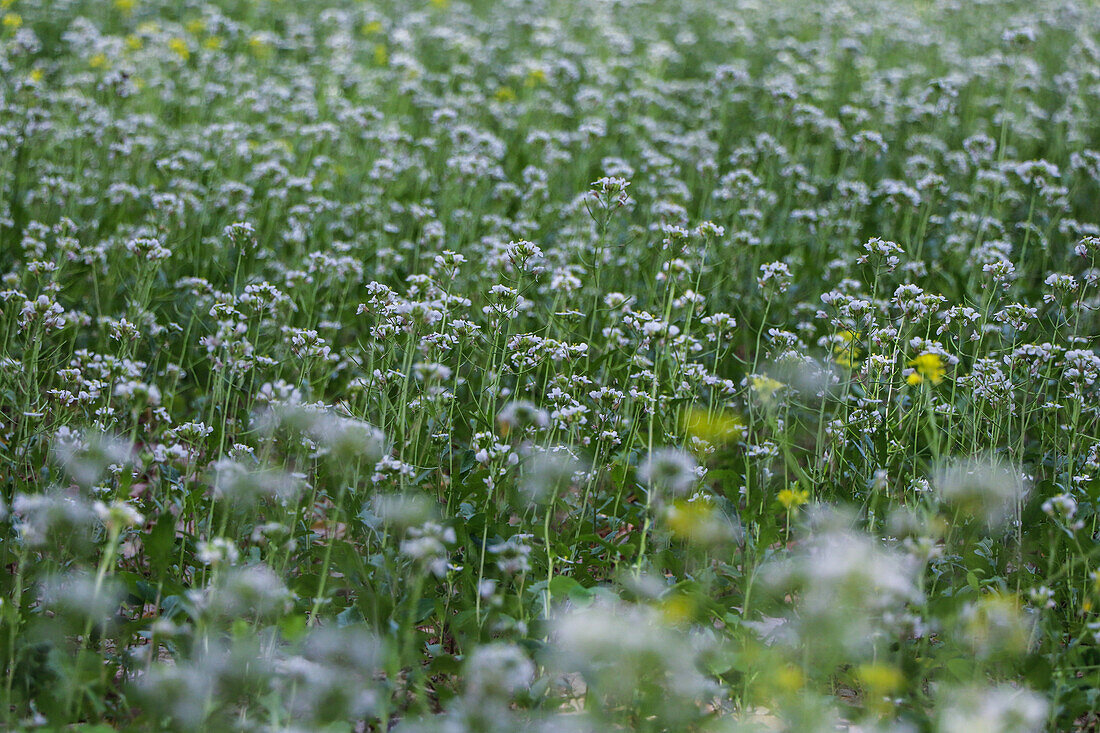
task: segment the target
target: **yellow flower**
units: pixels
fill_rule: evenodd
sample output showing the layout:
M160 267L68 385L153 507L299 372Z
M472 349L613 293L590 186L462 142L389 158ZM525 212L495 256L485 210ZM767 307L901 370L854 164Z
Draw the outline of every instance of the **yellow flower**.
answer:
M109 66L109 61L106 55L102 52L94 55L89 59L89 67L95 70L104 69Z
M695 614L695 603L691 598L685 595L680 594L678 595L672 595L662 601L660 605L660 611L665 620L672 624L682 624L690 622Z
M665 523L671 533L679 539L705 545L717 544L731 538L731 528L729 522L715 504L708 497L700 497L693 500L680 499L671 504L664 512Z
M201 18L196 18L189 21L185 24L185 30L192 35L200 35L205 31L206 27L205 21Z
M866 691L867 707L879 713L886 713L892 706L891 697L899 691L904 685L904 675L897 667L881 663L861 664L856 671L856 676Z
M502 86L496 91L495 96L496 100L503 102L515 101L516 97L514 90L507 86Z
M909 364L915 370L906 377L908 385L917 385L927 380L934 385L941 383L946 372L942 358L936 353L924 353L911 360Z
M691 408L682 416L682 428L688 436L698 438L714 446L735 441L741 437L744 426L737 418L721 410L713 412L697 408Z
M858 360L862 356L862 352L857 343L860 334L849 330L844 330L837 335L844 341L843 345L834 345L833 349L834 359L835 363L849 369L854 368Z
M40 83L43 79L45 74L43 69L39 68L34 68L30 73L29 78L31 82L36 84Z
M125 15L131 15L136 7L136 0L114 0L114 5L119 11Z
M17 29L23 25L23 19L18 13L8 13L3 16L2 21L3 27L11 29Z
M208 50L217 50L223 47L225 40L218 36L211 36L203 40L203 47Z
M541 69L533 69L528 74L524 82L526 87L531 88L535 87L546 82L547 78L546 72Z
M800 489L785 488L779 491L777 497L777 501L787 510L806 504L810 498L808 490Z
M15 0L0 0L0 10L6 10L14 5Z
M710 511L709 507L704 502L695 502L677 501L667 515L667 522L671 531L678 536L689 536L696 525L705 520Z
M254 35L249 38L248 44L251 51L257 58L267 58L272 53L272 47L268 40L259 35Z
M890 665L878 663L860 665L857 670L857 676L861 683L872 692L879 694L888 694L896 691L901 688L904 682L904 678L900 670Z
M1010 593L994 592L983 595L976 601L965 605L961 619L963 635L970 647L988 656L1003 654L1015 655L1024 653L1028 649L1031 632L1029 620L1017 596Z
M765 404L769 404L774 397L776 392L786 385L766 375L761 376L754 376L750 378L750 385L752 389L757 395L760 401Z
M449 6L449 0L430 0L431 5L435 8L440 10L445 9Z
M126 36L125 42L128 49L132 51L140 50L143 46L143 40L140 36L133 34Z
M791 693L799 691L803 686L805 682L803 672L797 667L789 665L776 670L774 677L774 681L777 687L782 691Z
M188 60L190 56L190 51L186 41L184 39L176 37L169 40L168 45L169 49L178 55L184 61Z
M374 63L379 66L383 66L387 64L388 60L388 53L385 44L376 44L373 51Z
M361 29L361 33L366 36L377 34L382 32L383 28L382 22L378 20L374 20L364 24Z

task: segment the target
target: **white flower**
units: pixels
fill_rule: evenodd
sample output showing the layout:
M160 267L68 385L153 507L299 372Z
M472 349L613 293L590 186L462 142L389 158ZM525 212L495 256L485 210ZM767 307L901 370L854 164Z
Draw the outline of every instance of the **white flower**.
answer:
M1061 494L1043 501L1041 509L1049 516L1058 518L1063 521L1069 521L1075 516L1077 509L1077 501L1072 497L1066 494Z
M1026 485L1019 471L1001 461L991 458L974 458L947 462L938 470L932 483L941 500L950 506L958 508L964 515L977 519L992 528L1003 524L1014 510L1015 504L1024 497Z
M978 686L946 689L943 695L944 701L937 716L939 733L1037 733L1045 729L1048 705L1045 699L1027 688L1019 688L1006 684L986 687Z
M232 565L236 563L239 557L239 550L229 539L217 537L211 540L200 542L197 549L197 558L202 564L211 566L224 565Z
M497 698L507 701L518 692L528 688L535 678L535 665L519 647L506 643L496 642L477 647L466 660L464 672L467 693L476 699Z
M666 490L676 495L686 494L696 483L698 465L692 456L684 450L675 448L660 448L653 451L644 461L638 471L639 479L652 489Z
M506 404L497 415L497 421L501 428L502 433L506 435L513 430L523 431L530 427L537 429L546 427L549 423L549 416L547 412L526 400L515 400Z
M121 500L114 500L108 505L101 501L94 502L93 509L99 518L110 531L114 532L128 527L139 526L145 522L143 515L128 503Z
M448 567L448 554L447 547L456 541L455 529L432 522L427 522L419 527L408 528L406 538L400 542L400 553L438 577L445 577Z

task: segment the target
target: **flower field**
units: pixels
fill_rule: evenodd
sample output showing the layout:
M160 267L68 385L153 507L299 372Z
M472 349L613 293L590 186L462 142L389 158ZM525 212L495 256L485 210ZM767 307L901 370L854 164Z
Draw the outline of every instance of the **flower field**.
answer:
M1100 730L1100 5L1079 0L0 0L0 653L0 727L12 731L398 731L1000 732Z

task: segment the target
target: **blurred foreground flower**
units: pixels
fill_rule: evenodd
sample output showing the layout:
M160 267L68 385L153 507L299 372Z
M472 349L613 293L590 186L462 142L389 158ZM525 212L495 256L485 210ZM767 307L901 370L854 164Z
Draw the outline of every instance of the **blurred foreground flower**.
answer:
M680 449L672 448L660 448L652 451L639 468L638 474L641 481L652 490L666 491L673 495L683 495L693 487L698 477L697 471L698 465L689 453Z
M558 673L579 672L587 688L588 704L602 713L624 706L634 710L642 707L662 724L675 730L704 715L707 700L718 692L717 687L700 671L703 639L665 624L663 614L657 609L614 601L599 601L590 606L561 612L552 622L549 666Z
M772 561L763 568L764 585L776 600L786 597L796 599L793 607L781 603L779 610L785 621L770 632L771 638L795 649L802 649L809 659L821 669L870 658L875 650L883 647L901 635L907 622L907 605L919 602L921 593L917 580L922 566L913 558L882 546L876 538L845 528L842 516L811 517L811 526L792 555Z
M936 472L933 483L936 492L943 502L963 515L980 521L990 528L995 528L1006 522L1015 508L1016 503L1023 499L1026 492L1026 485L1019 471L1001 460L991 456L949 461Z
M738 441L744 430L744 425L738 418L722 410L707 410L694 407L685 412L681 420L683 430L689 437L701 439L711 445L717 446Z
M977 686L945 689L942 694L944 700L939 712L937 730L941 733L1034 733L1046 729L1048 703L1041 696L1025 688L1019 688L1006 684L994 686Z

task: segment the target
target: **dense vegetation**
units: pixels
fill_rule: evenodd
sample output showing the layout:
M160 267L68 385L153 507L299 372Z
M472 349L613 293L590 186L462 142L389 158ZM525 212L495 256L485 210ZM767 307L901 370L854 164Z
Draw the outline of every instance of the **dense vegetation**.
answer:
M0 718L7 729L399 731L738 730L1027 731L1097 728L1100 634L1100 355L1100 7L1086 0L639 0L360 2L349 0L0 0L0 648Z

